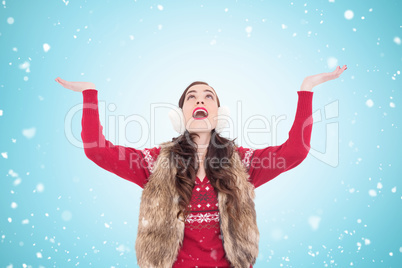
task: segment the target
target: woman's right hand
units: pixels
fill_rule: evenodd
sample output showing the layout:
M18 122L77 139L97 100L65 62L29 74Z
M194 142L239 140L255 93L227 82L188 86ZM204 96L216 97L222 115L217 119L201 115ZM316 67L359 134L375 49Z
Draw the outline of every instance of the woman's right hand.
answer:
M96 89L95 84L94 84L90 82L72 82L64 80L59 77L58 77L54 80L57 82L65 88L78 92L81 92L87 89Z

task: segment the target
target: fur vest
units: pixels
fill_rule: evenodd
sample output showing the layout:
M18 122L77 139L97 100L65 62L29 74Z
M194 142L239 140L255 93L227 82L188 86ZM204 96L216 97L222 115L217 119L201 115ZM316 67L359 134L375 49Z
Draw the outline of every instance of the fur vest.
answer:
M179 195L176 190L175 184L177 169L175 165L169 161L169 157L173 142L161 143L161 149L151 173L149 179L142 192L139 215L138 231L135 246L137 262L141 268L172 268L183 242L185 223L182 214L178 220L177 215L180 209L179 204ZM234 165L235 183L240 190L240 201L241 205L240 222L239 227L231 221L226 208L227 195L218 191L218 204L220 219L220 225L223 245L226 257L234 268L248 268L254 264L258 255L259 233L256 221L256 215L254 201L255 196L254 187L248 180L249 176L246 168L242 162L239 154L235 151L230 160Z

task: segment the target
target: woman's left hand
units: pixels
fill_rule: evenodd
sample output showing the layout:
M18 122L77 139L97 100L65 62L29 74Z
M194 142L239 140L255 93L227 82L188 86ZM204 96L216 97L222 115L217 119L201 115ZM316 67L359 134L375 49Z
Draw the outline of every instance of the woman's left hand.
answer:
M345 64L341 69L339 65L333 72L324 73L308 76L304 79L300 89L302 91L312 91L312 88L320 84L337 78L348 68Z

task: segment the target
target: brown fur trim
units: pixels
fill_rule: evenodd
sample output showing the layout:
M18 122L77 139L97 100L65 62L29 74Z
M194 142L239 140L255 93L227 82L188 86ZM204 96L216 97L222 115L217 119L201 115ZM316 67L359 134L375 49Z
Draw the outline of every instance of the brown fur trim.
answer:
M177 169L174 164L169 161L170 150L172 142L161 143L161 150L149 179L142 192L140 207L138 230L135 247L138 265L142 268L171 268L176 260L184 238L184 218L177 219L176 215L179 210L179 196L175 187ZM225 206L227 198L226 194L218 192L218 201L223 238L223 245L228 259L234 268L248 268L255 263L258 253L259 233L256 221L256 215L254 203L255 194L254 187L248 180L249 176L245 167L242 162L238 153L234 153L231 160L235 168L234 172L236 175L234 179L241 192L240 199L242 205L240 226L236 226L230 219Z

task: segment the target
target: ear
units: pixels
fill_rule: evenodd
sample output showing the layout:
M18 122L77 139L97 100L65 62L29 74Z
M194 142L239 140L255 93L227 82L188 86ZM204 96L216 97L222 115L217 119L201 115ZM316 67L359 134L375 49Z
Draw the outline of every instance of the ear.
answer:
M229 125L230 114L230 110L228 106L222 106L218 108L218 121L215 130L217 133L221 133L223 129Z
M170 119L173 126L174 130L180 134L183 134L185 131L185 121L183 112L181 108L180 107L176 107L169 111L168 115Z

